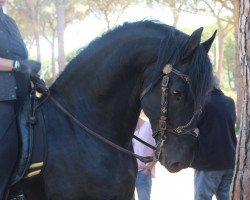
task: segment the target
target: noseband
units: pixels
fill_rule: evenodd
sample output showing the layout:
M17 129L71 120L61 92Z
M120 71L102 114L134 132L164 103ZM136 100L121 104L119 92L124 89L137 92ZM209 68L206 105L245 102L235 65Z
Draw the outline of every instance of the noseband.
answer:
M160 78L162 78L161 87L162 92L161 101L161 114L159 122L159 130L158 130L153 133L153 137L157 140L156 149L156 159L159 159L163 145L166 140L166 134L164 133L170 133L178 135L182 135L187 134L191 135L195 137L198 137L199 132L198 128L192 129L188 129L188 128L192 123L197 113L195 111L189 122L184 125L171 129L167 129L167 118L168 90L169 76L172 72L173 73L181 78L185 83L190 84L190 81L189 76L173 68L172 65L168 64L163 68L163 73L157 81L157 83ZM142 101L142 99L152 88L155 84L150 84L142 93L140 98Z

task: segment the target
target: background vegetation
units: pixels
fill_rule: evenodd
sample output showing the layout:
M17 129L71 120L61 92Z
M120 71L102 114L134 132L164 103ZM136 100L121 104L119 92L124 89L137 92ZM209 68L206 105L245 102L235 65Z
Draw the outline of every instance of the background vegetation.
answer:
M208 16L214 19L215 23L206 28L203 36L206 40L217 28L217 38L210 54L214 66L214 70L221 81L223 91L228 95L234 98L237 103L237 111L240 116L241 108L240 103L242 98L239 75L240 74L238 64L236 47L239 13L239 2L236 0L147 0L83 0L80 1L76 0L8 0L7 9L7 13L15 19L20 28L26 43L30 50L35 47L36 51L30 56L34 59L40 60L47 71L45 78L48 85L50 85L64 68L66 64L76 53L78 49L69 52L65 50L64 33L66 28L73 24L82 22L91 16L105 24L105 28L100 29L100 34L116 26L122 16L123 17L125 11L131 6L141 4L139 5L153 9L157 6L164 8L173 16L173 25L187 33L190 33L194 30L183 30L178 23L180 18L186 13L192 13L198 16ZM49 44L51 51L50 59L41 57L41 42L45 42Z

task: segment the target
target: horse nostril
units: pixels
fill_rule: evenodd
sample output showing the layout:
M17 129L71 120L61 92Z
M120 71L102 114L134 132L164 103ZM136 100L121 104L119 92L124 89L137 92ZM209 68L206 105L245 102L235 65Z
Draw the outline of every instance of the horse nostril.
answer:
M172 164L171 167L171 168L175 169L179 169L181 164L180 162L176 162Z
M186 168L184 163L180 162L175 162L171 164L170 167L169 171L174 173L179 171L185 168Z

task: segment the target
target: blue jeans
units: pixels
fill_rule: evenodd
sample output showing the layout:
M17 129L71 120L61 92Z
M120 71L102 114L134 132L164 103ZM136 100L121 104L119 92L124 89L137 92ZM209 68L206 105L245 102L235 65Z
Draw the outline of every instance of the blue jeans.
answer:
M137 193L138 195L138 199L141 200L150 200L151 191L152 181L151 174L147 175L142 172L144 171L139 171L137 175L136 186Z
M229 192L233 174L233 169L228 169L230 170L207 171L195 170L194 177L194 185L195 195L194 199L197 200L211 200L214 194L215 195L216 195L217 200L229 200Z

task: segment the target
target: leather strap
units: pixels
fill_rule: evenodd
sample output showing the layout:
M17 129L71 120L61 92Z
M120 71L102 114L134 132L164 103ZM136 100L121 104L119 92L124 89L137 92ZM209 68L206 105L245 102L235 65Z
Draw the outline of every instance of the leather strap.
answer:
M114 143L105 138L88 128L69 112L55 99L48 93L48 97L58 108L74 122L80 127L86 131L93 136L105 143L113 147L118 150L127 154L135 157L141 161L145 163L151 162L153 161L153 157L149 156L144 157L136 154Z

